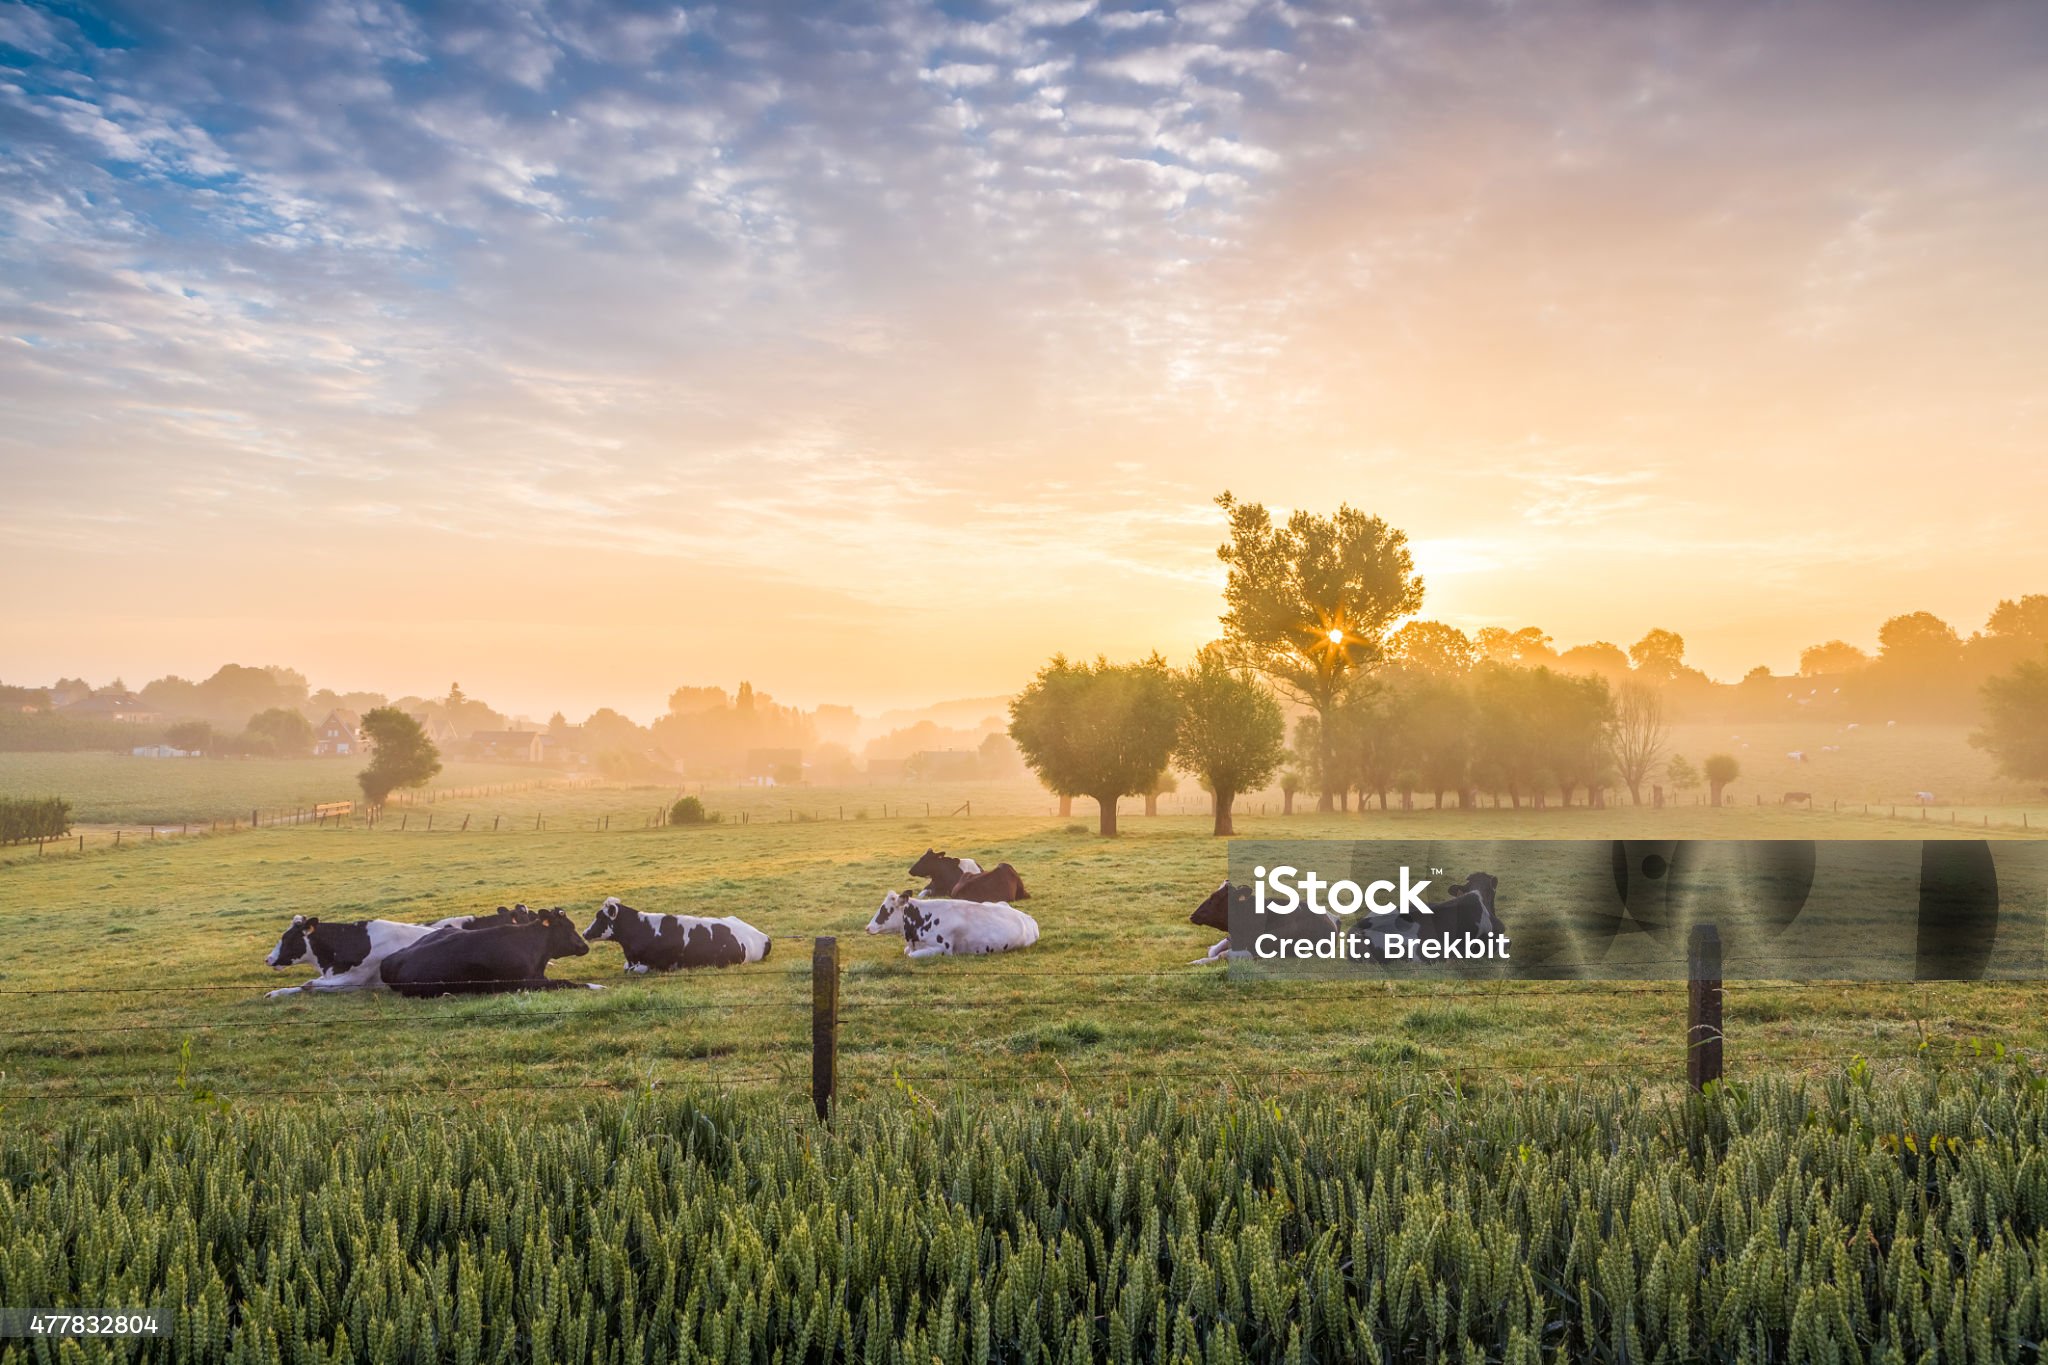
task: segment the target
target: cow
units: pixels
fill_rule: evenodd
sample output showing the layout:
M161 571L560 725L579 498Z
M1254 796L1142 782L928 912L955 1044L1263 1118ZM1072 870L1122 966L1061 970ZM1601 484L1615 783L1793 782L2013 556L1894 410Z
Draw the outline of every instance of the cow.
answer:
M439 932L387 956L378 969L384 986L411 998L571 988L603 989L595 984L551 979L544 975L548 961L556 957L587 955L589 948L567 915L557 908L540 911L530 922L501 924L486 928Z
M1805 751L1788 751L1786 756L1790 761L1798 763L1807 761Z
M1188 918L1193 925L1221 930L1225 936L1211 947L1204 958L1195 960L1192 965L1204 965L1226 959L1230 948L1228 909L1232 891L1231 885L1226 879L1201 902Z
M967 874L946 894L949 898L989 903L998 902L1010 903L1030 899L1029 893L1023 886L1020 876L1010 863L1004 862L986 871Z
M945 955L973 955L1027 947L1038 940L1039 924L1028 914L1005 903L978 902L946 898L909 899L901 908L906 956L916 960Z
M645 915L614 897L608 898L581 936L586 942L613 941L621 947L628 972L665 971L703 967L720 967L765 960L773 946L770 936L735 917L707 918L675 914Z
M979 874L983 869L972 858L954 858L928 847L925 853L909 868L909 875L928 877L928 882L922 893L928 896L947 896L965 876Z
M1449 887L1452 899L1429 906L1428 918L1405 910L1385 925L1367 925L1367 932L1380 941L1374 945L1375 955L1384 961L1388 956L1384 944L1386 937L1429 938L1451 941L1472 934L1482 935L1506 932L1495 908L1498 879L1486 873L1476 872Z
M1913 794L1921 805L1931 805L1935 800L1935 794L1930 791L1918 791Z
M895 931L898 927L898 916L903 908L920 896L915 887L900 892L892 891L886 894L866 927L866 933L875 934Z
M1802 791L1786 791L1781 798L1781 804L1795 804L1802 803L1811 804L1812 798L1810 793Z
M323 922L316 918L297 914L265 960L276 971L310 960L318 969L318 975L303 984L268 992L267 998L277 999L307 992L320 993L383 989L379 968L386 956L439 933L530 920L534 914L522 904L509 908L501 905L490 915L448 917L426 925L379 919L360 921Z

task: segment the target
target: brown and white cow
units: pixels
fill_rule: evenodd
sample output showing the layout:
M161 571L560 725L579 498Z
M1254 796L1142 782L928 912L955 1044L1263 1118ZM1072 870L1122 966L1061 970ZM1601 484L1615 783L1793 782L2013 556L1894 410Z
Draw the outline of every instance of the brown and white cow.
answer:
M1004 862L989 870L964 876L947 895L952 899L1008 903L1030 899L1015 868L1009 862Z
M921 894L929 896L948 896L964 877L980 874L983 868L971 858L955 858L928 847L926 851L909 869L909 875L927 877L928 881Z

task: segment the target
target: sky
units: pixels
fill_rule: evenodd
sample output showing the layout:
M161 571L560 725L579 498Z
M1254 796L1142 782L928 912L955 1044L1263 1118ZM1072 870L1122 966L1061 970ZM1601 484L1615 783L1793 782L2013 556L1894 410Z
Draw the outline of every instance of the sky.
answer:
M674 685L750 681L784 701L879 707L1012 692L1051 654L1184 657L1219 630L1221 491L1287 509L1361 506L1408 532L1427 588L1423 614L1466 627L1540 625L1562 645L1678 629L1693 662L1727 679L1920 608L1973 630L2001 597L2048 590L2048 8L2035 3L1367 3L673 5L0 4L0 680L204 675L223 662L292 664L325 686L436 694L451 680L506 709L656 713Z

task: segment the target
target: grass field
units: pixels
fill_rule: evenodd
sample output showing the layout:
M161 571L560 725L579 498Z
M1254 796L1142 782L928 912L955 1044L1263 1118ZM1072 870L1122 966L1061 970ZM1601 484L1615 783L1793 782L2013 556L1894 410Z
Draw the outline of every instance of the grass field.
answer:
M836 933L845 959L841 1071L851 1094L885 1087L1062 1089L1208 1083L1233 1075L1285 1091L1341 1084L1398 1063L1489 1079L1607 1075L1669 1080L1682 1065L1682 985L1243 983L1189 964L1213 937L1185 922L1190 908L1224 876L1226 849L1200 816L1128 817L1123 838L1099 840L1089 820L981 813L999 797L977 797L974 816L926 817L900 793L884 819L878 792L808 793L823 807L873 800L869 818L793 818L763 792L758 815L698 829L642 829L651 789L540 790L435 805L435 833L415 814L376 827L266 829L15 862L0 869L0 919L10 948L0 966L0 1070L15 1113L38 1096L169 1093L183 1064L186 1082L243 1102L363 1092L526 1104L573 1099L588 1088L708 1081L800 1092L808 1077L810 940ZM557 964L554 975L606 982L609 991L430 1002L366 995L265 1001L263 991L305 978L303 968L272 974L261 961L292 914L425 920L518 900L589 914L612 893L645 910L738 915L776 936L768 961L722 972L628 979L611 945ZM1863 1055L1882 1067L1915 1067L1992 1043L2029 1050L2048 1043L2048 988L2025 985L1785 985L1730 986L1730 1073L1828 1070ZM1246 837L1920 837L1921 822L1741 807L1424 813L1243 818ZM908 964L897 939L861 933L876 903L928 844L1018 865L1044 932L1036 948L992 958ZM450 827L504 806L502 831Z

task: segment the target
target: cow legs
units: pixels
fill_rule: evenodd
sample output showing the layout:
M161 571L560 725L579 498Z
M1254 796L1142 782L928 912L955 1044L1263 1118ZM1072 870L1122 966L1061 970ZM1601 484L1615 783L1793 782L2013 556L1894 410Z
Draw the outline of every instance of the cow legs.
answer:
M947 955L947 950L941 947L931 946L906 951L906 957L915 960Z

